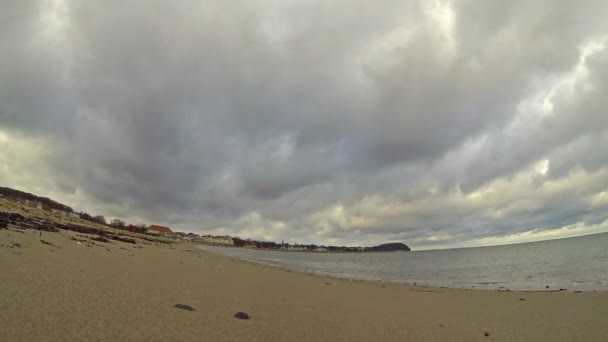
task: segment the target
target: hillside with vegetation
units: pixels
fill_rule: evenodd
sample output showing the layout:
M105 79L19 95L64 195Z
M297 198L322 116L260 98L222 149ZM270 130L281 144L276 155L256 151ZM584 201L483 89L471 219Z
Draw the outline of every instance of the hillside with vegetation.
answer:
M61 203L55 201L46 197L37 196L33 194L10 188L6 187L0 187L0 195L6 198L10 199L27 201L40 202L43 206L49 209L59 210L67 212L73 212L73 209L70 207Z

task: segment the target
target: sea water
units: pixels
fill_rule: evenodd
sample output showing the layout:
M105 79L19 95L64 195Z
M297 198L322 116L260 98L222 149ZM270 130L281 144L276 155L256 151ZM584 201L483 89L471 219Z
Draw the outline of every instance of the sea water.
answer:
M341 253L317 253L293 252L200 246L201 249L228 256L293 270L342 278L441 287L510 290L548 290L566 289L574 291L608 290L608 233L555 240L500 246L405 252Z

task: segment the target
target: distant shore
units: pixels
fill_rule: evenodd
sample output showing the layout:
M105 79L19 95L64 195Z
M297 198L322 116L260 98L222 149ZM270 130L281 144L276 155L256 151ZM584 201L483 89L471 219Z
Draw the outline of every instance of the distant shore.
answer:
M297 250L283 249L263 248L245 247L230 245L210 244L202 242L193 241L191 243L197 244L205 246L224 248L238 249L260 251L271 251L293 253L303 253L326 254L345 254L352 253L357 254L380 253L399 253L412 252L410 251L377 251L373 250L357 251L332 251L328 250L324 251L312 250Z
M56 232L28 229L10 224L0 232L0 340L9 341L293 341L603 341L608 339L608 326L604 323L608 313L608 292L586 293L556 292L499 292L418 287L342 280L262 266L197 250L192 243L145 239L137 234L127 236L135 243L110 239L106 242L92 240L96 235L61 229ZM0 207L0 211L18 211L22 209Z

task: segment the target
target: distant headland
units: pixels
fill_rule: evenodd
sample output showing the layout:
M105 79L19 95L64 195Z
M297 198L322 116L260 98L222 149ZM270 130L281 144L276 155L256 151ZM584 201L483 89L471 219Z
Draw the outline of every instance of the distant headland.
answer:
M268 241L244 240L236 237L232 239L234 244L224 244L224 246L257 249L284 251L315 252L318 253L337 253L376 252L410 251L412 250L404 243L388 243L370 247L336 246L327 246L311 244L291 244L283 242L279 243ZM211 244L219 245L219 244L211 242Z

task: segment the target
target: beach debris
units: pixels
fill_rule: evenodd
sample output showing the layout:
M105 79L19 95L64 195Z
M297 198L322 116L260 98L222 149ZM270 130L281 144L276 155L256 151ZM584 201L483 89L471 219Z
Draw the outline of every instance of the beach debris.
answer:
M251 318L247 313L243 312L237 312L234 316L235 318L243 320L246 320Z
M546 290L547 289L551 286L546 285L548 286L545 286Z
M444 328L446 327L444 326L446 325L440 324L437 326Z
M132 244L136 244L136 241L133 239L119 236L113 235L109 235L109 238L113 240L119 241Z
M70 240L72 240L78 242L87 242L87 240L85 239L79 239L73 236L70 236Z
M583 291L577 290L579 291L574 291L574 293L580 293Z
M332 285L332 283L328 282L323 283L326 285Z
M53 232L59 232L59 229L92 235L96 235L93 240L101 242L109 242L110 239L136 245L136 240L125 236L120 233L114 234L99 228L78 225L69 223L65 224L58 222L52 222L48 220L43 221L41 220L22 216L21 214L13 213L0 212L0 229L7 228L9 224L13 225L20 229L34 229L39 231L39 235L42 236L42 231ZM142 237L139 238L142 239L152 241L152 240ZM159 241L162 243L168 243L170 242Z
M188 311L195 311L195 309L188 305L182 304L175 304L174 307L177 308Z
M491 335L491 333L486 331L484 334L485 337L487 337Z
M525 299L523 298L519 298L520 301L525 301Z
M50 242L46 241L41 239L42 240L40 240L42 244L51 246L56 247L58 246L56 246Z

